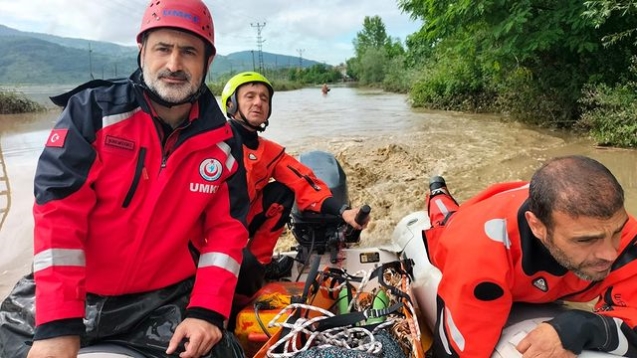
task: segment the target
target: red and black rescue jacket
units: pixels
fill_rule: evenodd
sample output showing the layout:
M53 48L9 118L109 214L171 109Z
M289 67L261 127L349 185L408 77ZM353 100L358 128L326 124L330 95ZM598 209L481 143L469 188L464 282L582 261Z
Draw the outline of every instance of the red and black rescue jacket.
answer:
M35 237L36 323L39 327L83 318L86 293L109 296L146 292L169 286L196 275L188 309L209 312L214 316L228 317L242 257L241 251L248 241L245 219L249 207L240 141L236 140L215 99L207 88L192 108L189 120L166 137L158 120L154 117L135 73L130 79L103 81L86 84L61 100L64 110L51 133L38 163L35 181ZM194 261L189 248L190 241L200 250L198 262Z

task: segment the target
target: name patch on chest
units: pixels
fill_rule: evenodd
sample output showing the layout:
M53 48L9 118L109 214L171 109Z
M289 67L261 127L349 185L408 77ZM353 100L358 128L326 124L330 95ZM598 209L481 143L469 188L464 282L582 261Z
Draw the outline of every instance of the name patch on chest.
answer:
M125 139L107 135L105 139L105 145L122 149L129 150L131 151L135 149L135 143L132 141Z

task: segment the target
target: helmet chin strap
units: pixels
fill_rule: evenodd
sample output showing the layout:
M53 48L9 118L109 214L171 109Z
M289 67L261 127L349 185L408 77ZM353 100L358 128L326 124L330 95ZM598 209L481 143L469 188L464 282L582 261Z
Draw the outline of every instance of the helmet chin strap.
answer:
M265 131L265 130L269 124L269 120L265 119L267 120L259 126L255 126L249 123L247 119L241 111L242 110L237 110L238 115L239 113L240 118L244 125L256 131L261 132Z

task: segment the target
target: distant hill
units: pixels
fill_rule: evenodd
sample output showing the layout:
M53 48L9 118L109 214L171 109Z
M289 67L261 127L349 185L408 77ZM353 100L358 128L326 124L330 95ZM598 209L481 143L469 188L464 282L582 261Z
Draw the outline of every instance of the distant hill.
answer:
M78 84L94 78L110 78L127 76L137 68L137 48L133 46L123 46L112 43L62 37L44 34L19 31L0 24L0 84L6 85L45 84ZM224 74L250 70L259 67L258 51L242 51L225 56L216 55L211 71L214 77ZM320 62L297 57L263 52L263 64L266 69L297 67L310 67Z
M30 32L23 32L0 24L0 37L14 37L19 36L33 38L42 40L60 45L64 47L68 47L88 51L90 42L91 49L93 52L119 56L124 55L136 55L137 51L137 46L123 46L106 42L97 42L81 39L62 37L46 34Z

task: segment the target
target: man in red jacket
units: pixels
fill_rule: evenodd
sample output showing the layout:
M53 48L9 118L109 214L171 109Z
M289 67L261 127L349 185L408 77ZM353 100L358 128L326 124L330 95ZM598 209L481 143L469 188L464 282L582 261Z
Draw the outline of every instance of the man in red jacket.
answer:
M623 189L609 170L597 161L584 156L566 156L550 160L535 173L530 182L501 183L491 187L459 206L449 194L443 178L432 177L427 205L432 227L424 232L429 260L443 272L437 294L437 310L434 345L434 357L491 357L514 302L543 303L561 300L587 302L598 298L594 311L570 310L540 324L518 344L517 349L526 357L574 357L584 349L599 350L630 358L637 355L637 221L625 211Z
M233 128L242 140L243 146L248 190L251 204L247 219L250 239L247 250L244 254L246 263L241 270L238 292L246 296L253 294L261 285L259 274L280 263L271 262L276 243L283 231L295 200L300 211L308 210L340 217L355 229L364 229L355 220L358 208L353 209L340 203L333 197L329 187L314 174L312 170L285 152L284 147L259 135L267 128L272 110L273 87L265 77L255 72L245 72L236 75L228 81L222 92L221 104L228 117ZM285 271L280 268L272 271Z
M245 219L249 202L246 189L241 147L204 80L215 53L213 21L209 10L201 0L164 0L151 2L146 9L137 38L139 46L139 69L128 79L90 82L52 100L65 108L49 137L38 163L35 179L35 229L33 274L22 279L4 303L0 315L0 357L44 357L76 357L81 346L110 341L130 346L150 356L223 357L232 356L233 337L222 328L229 315L244 248L248 238Z

